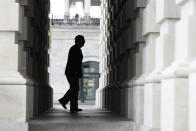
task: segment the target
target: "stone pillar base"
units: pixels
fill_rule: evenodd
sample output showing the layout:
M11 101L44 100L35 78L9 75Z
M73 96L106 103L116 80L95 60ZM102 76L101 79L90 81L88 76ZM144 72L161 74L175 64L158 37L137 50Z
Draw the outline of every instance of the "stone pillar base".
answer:
M135 131L150 131L150 127L149 129L147 126L139 124L135 124Z
M28 123L0 123L0 129L3 131L28 131Z
M161 93L161 129L164 131L170 130L181 131L188 131L188 79L186 78L170 78L172 79L168 79L162 80Z
M195 123L196 119L195 115L196 117L196 103L195 105L196 101L196 94L195 96L196 88L195 89L196 81L196 74L195 70L192 70L190 74L189 75L189 93L188 91L189 95L189 123L190 121L189 126L189 131L195 131L196 129L196 125ZM195 65L194 63L194 67L196 67Z
M161 93L161 84L159 83L146 83L144 87L144 121L145 125L149 126L150 127L156 128L160 128L160 119L161 103L160 105L161 101L160 99Z
M133 119L136 123L143 123L144 119L144 86L134 86L133 89L134 90L133 93L133 102L134 100L133 105L134 109L133 110L133 116L134 114Z
M28 121L31 116L31 104L30 100L34 99L28 97L32 96L34 95L27 95L30 93L31 87L26 88L28 87L25 85L0 85L0 108L0 123L3 122L24 122Z
M135 130L133 131L160 131L160 129L158 128L150 128L144 125L139 124L135 124Z

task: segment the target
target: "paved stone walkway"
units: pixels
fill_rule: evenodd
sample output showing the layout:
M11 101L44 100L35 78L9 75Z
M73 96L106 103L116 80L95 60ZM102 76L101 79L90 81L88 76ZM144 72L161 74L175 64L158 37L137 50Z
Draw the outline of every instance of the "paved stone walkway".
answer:
M132 131L132 122L123 117L118 116L105 109L98 109L96 108L92 105L86 106L88 105L82 105L79 107L83 108L83 111L78 113L70 113L69 110L65 110L59 105L55 105L55 107L47 112L40 115L36 119L31 121L29 127L30 131Z

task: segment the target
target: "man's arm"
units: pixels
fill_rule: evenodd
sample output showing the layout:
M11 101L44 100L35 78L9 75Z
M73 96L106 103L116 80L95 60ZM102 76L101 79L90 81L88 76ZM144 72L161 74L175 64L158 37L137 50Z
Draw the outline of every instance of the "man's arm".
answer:
M79 53L78 51L78 55L77 58L78 56L77 63L77 72L80 79L82 76L82 56L83 58L81 50Z

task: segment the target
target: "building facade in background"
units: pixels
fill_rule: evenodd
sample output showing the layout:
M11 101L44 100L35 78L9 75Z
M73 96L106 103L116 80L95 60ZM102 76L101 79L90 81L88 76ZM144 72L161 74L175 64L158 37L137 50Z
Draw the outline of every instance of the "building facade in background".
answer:
M58 99L62 97L69 88L69 84L64 73L67 62L68 54L70 47L75 44L75 36L79 35L83 35L85 39L85 45L82 50L84 56L83 61L83 76L80 82L80 88L79 99L83 102L86 100L95 100L95 94L96 90L99 86L99 74L100 52L100 43L99 39L100 33L100 18L90 18L90 9L91 5L94 6L100 5L100 2L96 1L87 0L83 1L84 9L83 9L86 15L84 17L80 17L76 12L75 18L70 18L70 6L76 5L76 2L82 2L80 1L75 1L65 0L65 15L64 19L57 19L55 18L51 19L51 27L50 25L51 32L51 36L50 59L50 65L49 69L50 75L50 84L53 88L54 93L53 96L54 103L58 103Z
M99 25L95 25L91 24L87 25L72 23L74 24L65 24L61 25L57 24L51 25L51 34L52 32L51 39L51 47L49 52L50 56L50 65L49 69L50 75L50 84L53 89L54 92L53 97L54 103L57 103L59 98L61 98L69 88L69 84L66 78L65 73L65 69L67 62L68 54L69 50L75 43L75 36L79 35L83 35L85 39L85 45L82 49L83 55L84 55L83 62L100 62L100 49L99 36L100 34ZM81 83L80 84L80 91L84 90L84 92L88 92L85 90L91 90L90 86L88 89ZM80 100L84 100L84 95L83 95L79 97ZM99 70L100 69L95 66L96 71L93 72L98 72L99 74ZM83 67L83 72L85 72L87 68ZM94 99L95 101L95 97L91 97L93 101ZM94 93L91 94L95 94L95 89L94 89ZM84 80L82 78L81 82ZM96 86L97 89L99 87L97 86ZM91 72L87 72L85 73L89 73Z

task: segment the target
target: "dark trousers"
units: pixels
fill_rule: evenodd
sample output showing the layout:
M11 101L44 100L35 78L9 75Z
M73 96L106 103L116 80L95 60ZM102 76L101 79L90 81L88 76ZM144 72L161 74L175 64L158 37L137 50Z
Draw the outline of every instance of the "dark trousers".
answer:
M70 85L70 88L66 93L61 99L65 105L70 101L70 109L77 109L78 107L78 101L79 85L79 77L76 75L66 75L68 81Z

